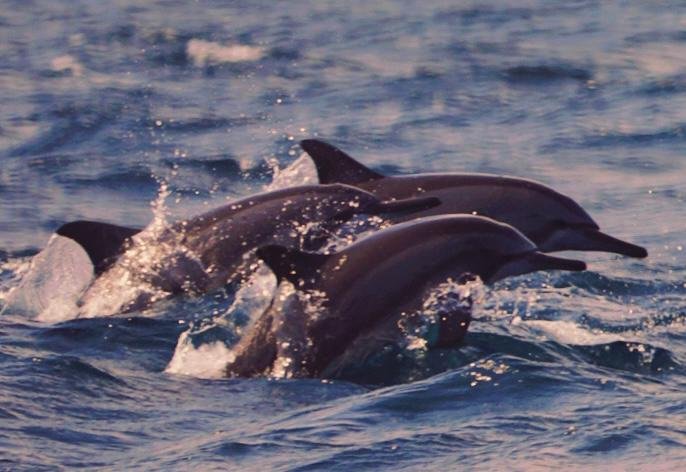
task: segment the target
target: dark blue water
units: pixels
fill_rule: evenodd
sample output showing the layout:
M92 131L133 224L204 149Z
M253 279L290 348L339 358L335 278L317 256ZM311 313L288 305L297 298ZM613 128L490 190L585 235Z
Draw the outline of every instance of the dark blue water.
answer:
M232 296L165 302L146 313L45 323L9 313L0 318L0 470L49 470L63 468L222 470L483 469L585 468L675 470L686 463L686 43L686 9L682 2L526 1L507 6L500 2L237 2L223 7L211 2L3 1L0 13L0 281L3 297L26 274L29 258L45 245L52 231L66 221L83 218L143 226L153 218L150 206L166 181L172 194L165 200L170 219L199 212L269 185L275 165L285 169L300 155L297 140L314 136L324 137L382 172L469 171L513 174L542 181L577 199L608 232L649 248L648 260L631 260L607 254L584 254L590 270L579 274L541 274L509 280L486 290L463 348L389 357L343 381L209 378L199 367L221 354L211 342L238 336L232 325L201 327L229 307ZM176 370L167 368L190 325L194 333L193 358Z

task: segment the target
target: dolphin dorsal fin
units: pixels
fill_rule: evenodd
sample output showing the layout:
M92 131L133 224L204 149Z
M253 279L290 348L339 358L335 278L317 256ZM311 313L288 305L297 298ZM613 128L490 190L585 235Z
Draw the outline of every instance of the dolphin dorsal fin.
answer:
M130 239L134 235L141 231L140 229L126 227L105 223L81 220L64 224L55 232L59 235L67 237L75 241L82 246L90 258L94 266L96 274L100 274L105 270L114 262L115 258L123 252L126 244Z
M324 184L335 183L342 183L350 185L355 185L383 178L384 176L368 168L351 157L341 150L332 145L322 141L314 139L308 139L300 142L301 148L311 157L315 164L317 171L320 183Z
M267 245L259 248L256 253L258 257L266 263L276 276L280 283L283 279L287 280L297 287L307 287L316 276L320 273L320 269L329 259L332 255L309 253L294 249L290 249L283 246L275 245Z

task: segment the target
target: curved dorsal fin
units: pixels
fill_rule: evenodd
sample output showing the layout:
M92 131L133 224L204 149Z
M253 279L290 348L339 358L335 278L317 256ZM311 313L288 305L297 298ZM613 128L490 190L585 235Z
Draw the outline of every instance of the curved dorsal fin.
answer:
M351 157L341 150L332 145L322 141L314 139L308 139L300 142L300 146L313 160L317 169L320 183L324 184L333 183L342 183L352 185L363 183L383 178L384 176L368 168Z
M318 276L321 267L327 262L331 255L309 253L276 245L270 245L261 247L257 250L256 255L267 264L277 277L278 283L285 279L292 283L296 288L309 286L314 278Z
M81 220L64 224L55 232L59 235L67 237L75 241L82 246L90 258L94 266L96 274L100 274L110 266L114 261L116 256L120 255L125 250L125 245L130 239L134 235L141 231L140 229L126 227L105 223Z

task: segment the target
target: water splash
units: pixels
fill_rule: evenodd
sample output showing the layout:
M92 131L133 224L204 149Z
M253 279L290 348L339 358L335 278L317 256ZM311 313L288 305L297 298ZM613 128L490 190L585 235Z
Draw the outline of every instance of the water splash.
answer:
M171 193L166 181L158 180L160 186L156 199L151 202L153 218L150 224L140 232L132 237L132 243L119 258L116 264L95 280L83 297L79 316L86 318L111 315L141 307L169 296L169 292L155 285L152 281L160 269L160 262L169 260L172 265L180 257L189 257L192 261L196 257L179 243L180 234L176 236L169 231L167 200Z
M268 309L273 300L277 302L287 295L287 283L277 292L276 277L262 262L258 262L245 282L237 289L233 304L223 313L192 326L180 336L174 353L166 369L167 373L180 374L202 378L212 378L225 377L225 366L236 358L230 346L233 336L242 334ZM316 172L313 164L305 153L285 168L281 169L274 163L274 176L272 182L265 187L265 191L279 190L290 186L316 182ZM214 340L204 344L200 338L209 330L213 330L223 333L222 339ZM282 357L277 361L276 376L286 376L289 360ZM305 234L310 227L294 227L294 231ZM216 329L221 327L229 329Z
M302 153L300 156L284 169L280 169L277 162L272 162L273 175L272 182L265 187L263 191L271 191L299 185L318 184L318 179L316 169L312 160L306 153Z
M233 303L225 312L192 324L189 329L180 335L173 356L164 372L202 378L225 378L226 365L236 358L231 346L232 342L263 313L268 309L273 295L276 290L276 279L267 266L261 265L237 291Z
M419 310L407 316L401 317L398 324L404 336L404 348L408 351L424 351L438 343L440 338L448 334L441 331L453 329L466 332L467 327L474 305L479 305L483 302L485 290L483 282L477 277L472 279L455 280L450 278L429 291L425 297ZM450 326L456 322L460 326Z
M190 376L198 378L209 379L220 378L225 377L226 364L236 359L231 349L227 347L223 341L216 341L195 346L192 341L193 334L189 328L189 331L181 333L173 356L165 370L166 373Z
M5 297L5 306L2 313L10 312L42 322L58 322L74 318L78 313L77 302L94 278L94 268L87 253L79 244L68 238L54 234L44 249L29 261L22 261L14 266L14 275L18 284L9 290Z

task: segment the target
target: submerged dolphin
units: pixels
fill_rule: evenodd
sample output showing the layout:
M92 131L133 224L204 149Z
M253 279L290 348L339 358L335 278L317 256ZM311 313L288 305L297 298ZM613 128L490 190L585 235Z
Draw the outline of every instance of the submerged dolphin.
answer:
M464 174L450 173L405 175L388 177L371 170L334 146L316 139L301 140L300 145L312 158L316 166L320 182L324 184L338 182L357 186L373 193L383 199L404 198L415 196L437 196L441 201L441 205L411 216L415 217L454 213L476 214L486 216L509 224L520 230L544 252L567 250L602 251L640 258L647 257L647 251L642 247L620 240L601 232L596 222L573 200L540 183L525 179L484 174ZM400 216L390 218L395 222L405 221L411 217Z
M92 261L97 277L82 298L81 304L100 315L97 311L118 312L141 308L158 298L184 291L193 293L209 291L241 278L253 269L252 264L257 261L252 254L257 247L275 243L291 248L299 247L306 225L327 221L343 222L358 213L372 214L421 210L438 204L437 198L429 197L383 202L371 193L346 185L334 184L293 187L251 196L187 220L183 220L161 230L151 232L96 222L82 221L68 223L57 229L57 234L73 239L83 247ZM117 291L117 284L135 288L147 286L143 294L136 292L128 299ZM103 305L103 297L111 300Z
M297 290L286 298L281 308L274 304L255 323L234 349L235 360L227 365L227 376L253 376L275 369L277 359L284 360L289 374L299 376L325 376L341 359L354 357L379 347L379 343L396 337L398 326L422 309L423 301L432 289L452 278L456 279L472 273L488 284L506 277L541 270L584 270L586 266L580 261L549 256L539 252L533 243L513 227L484 217L467 215L444 215L422 218L388 227L356 242L337 253L326 255L309 253L274 245L258 248L257 255L272 269L279 281L288 280ZM456 343L464 336L471 318L468 304L440 314L439 322L442 326L437 345ZM314 314L303 294L319 300L319 310Z

